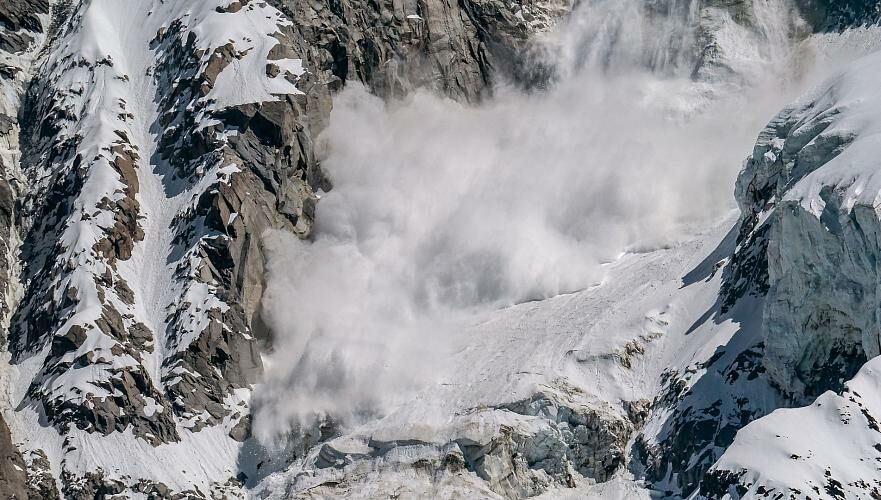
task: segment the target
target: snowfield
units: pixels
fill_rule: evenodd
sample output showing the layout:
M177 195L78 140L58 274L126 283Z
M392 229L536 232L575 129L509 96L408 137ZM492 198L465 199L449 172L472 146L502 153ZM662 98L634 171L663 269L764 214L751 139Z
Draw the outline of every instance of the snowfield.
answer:
M375 498L401 488L416 495L430 495L445 498L468 497L478 480L472 471L448 475L435 482L416 474L398 473L393 470L427 457L442 457L463 442L488 443L508 426L529 435L545 431L558 436L562 435L548 416L505 407L538 395L575 407L585 407L614 419L627 419L623 403L650 400L660 391L660 374L666 370L681 370L710 357L717 347L728 342L741 325L732 320L716 321L706 315L717 301L724 262L712 260L731 251L730 245L717 249L735 221L732 215L717 223L715 228L667 248L627 254L607 265L603 281L583 291L478 314L462 327L448 358L442 380L415 395L389 415L360 426L316 448L293 469L270 475L259 484L254 494L283 499L292 492L308 493L323 484L346 484L346 488L326 490L324 494L349 495L355 498ZM574 497L595 495L599 498L620 487L625 499L642 490L621 479L612 485L594 486L585 479L577 491L566 491ZM376 453L377 442L413 443L409 452L403 449L377 458L374 465L365 465L355 458ZM339 461L333 466L322 462L327 447L334 449ZM564 490L546 493L550 499Z

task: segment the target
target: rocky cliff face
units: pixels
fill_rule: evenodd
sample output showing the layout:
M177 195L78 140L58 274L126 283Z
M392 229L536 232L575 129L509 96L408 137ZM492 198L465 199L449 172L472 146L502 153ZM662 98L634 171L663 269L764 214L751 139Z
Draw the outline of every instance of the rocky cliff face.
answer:
M444 1L365 2L355 1L336 4L318 1L300 2L275 0L271 3L296 22L291 28L291 39L297 41L292 47L323 80L337 86L348 81L361 81L381 96L401 96L414 88L426 88L459 100L476 101L489 94L491 81L515 74L520 62L517 51L525 46L531 34L547 29L566 12L569 4L563 1L517 2L511 4L494 0ZM327 108L314 119L326 118Z
M705 489L708 496L748 497L759 492L827 496L833 498L867 498L880 492L875 472L856 473L862 464L877 461L877 450L871 447L877 439L876 362L866 363L879 355L876 265L879 229L876 144L879 107L873 84L879 73L879 56L874 53L776 117L760 136L754 152L738 180L738 196L750 236L735 255L764 254L757 280L765 280L762 341L766 347L762 363L771 382L792 405L808 407L776 412L745 428L715 466ZM746 446L766 439L775 450L765 459L746 455ZM831 450L833 436L852 435L867 445L839 446L840 456Z
M881 18L881 3L874 0L848 0L840 1L818 0L798 0L798 4L810 24L820 31L839 31L850 27L877 24Z
M47 36L49 7L47 2L23 2L13 1L0 6L0 341L6 342L10 318L20 292L17 281L20 264L17 254L17 247L20 240L17 223L19 197L26 185L20 169L20 127L18 121L19 110L24 91L31 77L34 61ZM28 477L24 460L5 421L10 400L6 394L11 383L5 370L0 373L3 394L0 398L0 405L4 411L0 416L0 497L26 499L36 491L28 489Z
M118 493L128 488L162 497L200 487L224 490L227 479L236 483L236 449L248 437L247 393L261 372L260 345L271 337L260 319L264 264L261 236L268 229L282 229L309 238L317 189L331 189L315 158L313 142L329 115L333 93L347 81L361 81L382 95L400 95L415 87L427 87L459 100L477 100L488 94L496 67L515 67L516 53L535 30L547 28L567 7L561 3L528 4L424 2L375 4L336 2L211 2L199 4L148 2L131 5L86 0L67 3L13 2L0 7L3 97L0 132L3 149L0 186L2 318L14 369L3 375L11 389L10 411L31 414L13 424L13 440L54 427L60 435L57 445L34 436L27 441L31 482L44 485L50 469L65 496L79 498ZM180 478L161 470L140 477L114 472L112 457L84 459L84 452L115 436L144 443L161 455L163 446L213 440L230 433L225 472L214 477ZM22 497L21 459L6 432L0 432L0 448L10 459L6 487Z

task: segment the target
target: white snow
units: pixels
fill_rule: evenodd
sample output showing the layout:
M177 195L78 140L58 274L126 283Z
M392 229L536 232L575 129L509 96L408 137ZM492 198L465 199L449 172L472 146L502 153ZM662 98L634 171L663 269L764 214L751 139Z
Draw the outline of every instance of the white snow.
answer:
M828 391L808 407L778 410L767 416L753 422L739 432L734 442L713 468L735 471L747 470L741 482L753 485L743 497L750 498L760 486L788 493L794 488L800 490L803 495L818 496L819 491L826 495L830 478L840 482L845 498L873 499L872 492L881 490L881 477L878 470L878 463L881 459L881 431L878 426L881 409L881 358L875 358L866 364L854 379L846 384L847 389L841 396Z
M56 107L71 117L61 121L57 138L77 137L85 176L81 194L75 200L74 211L60 238L65 250L57 265L67 268L56 288L57 303L69 287L77 288L79 302L75 312L55 334L63 335L74 325L86 325L87 339L78 350L65 356L65 361L92 351L98 359L87 367L68 370L40 383L50 397L91 405L90 399L110 396L95 384L111 379L111 370L126 368L145 371L153 385L163 394L162 361L188 345L207 324L210 309L227 309L209 286L191 279L199 262L194 248L172 261L172 219L191 209L199 194L220 182L227 182L239 168L231 164L212 165L193 185L172 185L170 166L151 164L158 140L153 124L157 123L155 65L162 56L151 48L151 41L179 20L181 43L192 33L196 38L196 47L208 54L229 42L240 56L221 72L208 97L211 110L239 104L277 100L277 95L300 93L293 84L281 77L266 77L267 54L277 43L281 27L290 23L279 11L261 2L250 2L237 13L217 12L228 0L189 2L94 0L73 6L70 23L63 23L57 48L45 60L46 80L55 92ZM29 406L8 416L10 424L26 450L45 449L56 478L63 469L77 474L102 468L110 477L133 481L141 478L158 480L179 491L196 487L208 493L212 484L235 476L240 444L226 436L235 422L229 418L221 425L194 433L186 429L192 419L177 422L182 442L155 447L132 435L131 430L104 436L72 429L64 446L60 435ZM127 305L108 287L104 299L123 314L126 328L139 321L147 325L155 337L152 354L144 353L144 361L109 353L116 342L94 327L103 310L94 278L110 271L107 262L92 249L114 222L112 212L98 207L122 199L124 185L111 163L115 155L109 148L124 141L115 131L123 131L137 157L141 224L145 233L129 260L117 262L113 280L124 278L135 293L135 304ZM41 371L49 346L3 374L4 387L9 377L9 403L2 408L16 408L25 398L25 390ZM168 306L179 306L185 300L193 305L166 339ZM300 59L272 61L297 78L305 72ZM148 418L166 410L149 396L143 411ZM247 391L226 401L230 407L248 399ZM41 183L48 182L53 172L40 172ZM182 268L187 276L182 284L176 278ZM172 366L171 373L180 375L184 369ZM202 127L215 123L207 119Z
M820 195L820 190L827 185L845 192L839 204L849 210L856 204L877 207L881 201L881 177L877 144L881 137L881 95L877 92L878 76L881 72L881 52L876 52L853 63L846 72L834 77L825 85L801 99L803 107L800 117L800 125L806 128L820 120L828 120L830 124L813 143L827 137L854 138L852 142L837 156L800 180L789 190L784 200L798 200L803 207L819 218L826 204Z
M881 427L877 424L881 413L881 358L876 357L867 362L841 393L827 392L806 407L778 410L753 422L739 431L735 440L715 465L714 469L744 474L739 481L749 489L742 497L749 498L760 495L759 489L788 495L798 489L797 497L873 498L881 492L881 475L877 466L881 458ZM881 75L881 52L876 52L857 61L800 100L793 109L798 122L790 137L819 123L828 125L816 139L804 145L800 155L809 158L813 147L825 138L838 136L849 139L838 155L822 152L820 165L789 188L783 200L796 202L817 219L824 217L826 202L820 192L827 187L835 188L838 205L833 213L837 217L847 216L856 206L869 207L878 219L881 190L881 178L878 174L881 163L881 99L878 94L878 82ZM871 358L877 336L875 329L864 332L864 349ZM816 248L803 250L822 256L821 242L817 241ZM818 333L832 335L831 325ZM799 237L816 241L814 236L807 234ZM860 227L869 234L876 228ZM822 292L814 291L811 296L822 297ZM870 310L865 310L866 317L874 317ZM864 257L874 258L869 249ZM786 347L786 338L777 340ZM860 225L873 223L862 219ZM871 288L873 278L867 277ZM806 245L802 241L789 243Z
M280 11L260 2L250 2L234 14L217 13L214 7L225 2L201 2L194 4L183 2L177 6L189 8L186 14L177 13L172 19L186 18L192 30L198 37L199 45L210 53L213 49L232 42L238 54L245 54L240 58L234 58L228 67L218 77L213 88L204 99L215 101L210 109L221 109L236 105L272 101L277 99L276 95L302 93L280 75L271 79L265 76L269 52L279 41L273 36L280 33L280 28L291 23ZM296 76L300 76L305 71L299 58L270 61Z

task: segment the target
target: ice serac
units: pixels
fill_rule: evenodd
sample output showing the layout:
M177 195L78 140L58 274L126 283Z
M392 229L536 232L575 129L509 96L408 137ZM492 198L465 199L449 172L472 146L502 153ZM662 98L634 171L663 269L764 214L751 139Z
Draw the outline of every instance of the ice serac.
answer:
M377 427L362 435L347 435L319 445L305 458L310 467L315 467L315 473L295 479L285 487L290 491L317 492L330 496L350 495L358 488L376 481L374 499L409 483L403 478L412 473L418 478L409 488L426 488L438 478L447 483L478 492L482 490L490 497L529 498L559 487L573 487L584 478L600 482L607 481L625 465L627 442L634 429L640 425L643 415L623 416L614 407L580 402L578 393L567 394L549 390L526 399L487 408L477 408L453 418L439 429L426 426L422 434L414 422L408 422L403 429ZM359 479L356 471L366 468L372 460L378 473L375 477ZM261 489L272 495L278 479L269 481ZM353 454L352 449L363 450ZM442 485L440 491L449 491Z
M840 75L778 115L762 134L736 185L748 234L736 255L764 255L753 267L752 279L766 289L763 336L766 351L763 364L772 383L795 405L810 405L802 408L777 411L744 428L716 465L704 490L708 495L742 497L764 492L771 494L826 495L835 498L868 498L880 494L881 482L873 465L881 456L875 446L879 439L877 395L878 372L875 359L879 354L878 277L877 256L881 248L881 218L877 209L880 196L878 141L881 136L881 104L876 89L881 69L881 56L876 53L858 61ZM767 453L747 453L747 447L767 442Z
M781 388L805 398L815 397L828 389L839 389L867 359L878 355L877 315L871 312L877 294L873 256L877 251L877 225L874 206L877 189L871 176L872 160L861 152L872 139L872 101L859 94L872 70L868 60L860 62L820 93L780 114L763 133L737 184L738 196L751 236L737 254L764 254L767 269L757 265L753 278L759 287L767 290L765 321L766 365L773 381Z

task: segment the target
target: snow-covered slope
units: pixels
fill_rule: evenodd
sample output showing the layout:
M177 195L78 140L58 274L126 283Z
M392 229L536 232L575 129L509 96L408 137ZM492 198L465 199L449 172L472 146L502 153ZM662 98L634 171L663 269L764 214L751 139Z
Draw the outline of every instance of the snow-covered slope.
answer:
M877 359L879 348L877 304L878 270L875 264L881 220L877 210L881 187L878 182L881 103L877 94L877 81L881 71L881 54L876 53L857 62L779 115L761 136L755 152L738 182L746 210L760 221L752 231L767 233L763 243L767 257L767 295L764 316L765 367L775 384L795 403L811 403L803 408L778 411L745 427L713 469L715 494L729 490L734 498L764 493L837 498L871 498L880 494L881 478L878 473L878 384ZM761 442L762 453L754 453Z
M702 492L710 497L751 498L783 494L789 498L871 499L881 494L881 477L878 470L878 462L881 458L881 432L878 421L881 410L878 399L879 382L878 357L866 364L839 394L829 391L807 407L779 410L745 427L711 471Z
M255 381L260 366L253 337L242 317L241 295L226 295L223 277L206 253L230 238L225 227L213 224L206 206L221 191L235 189L233 174L243 170L241 156L236 155L221 122L209 117L229 107L279 101L273 94L296 95L297 60L279 60L292 72L266 75L267 57L286 21L276 9L254 3L231 13L225 3L91 2L72 3L30 90L21 170L29 185L21 203L23 281L26 291L11 326L10 343L15 369L15 434L24 438L24 448L44 451L66 495L87 495L109 477L143 485L157 479L175 490L208 487L235 477L237 446L225 436L241 416L242 390ZM184 468L163 445L182 450L213 449L220 459ZM133 465L122 452L135 446L144 450ZM199 429L213 424L219 428L198 435ZM155 463L152 471L142 469L144 461ZM233 217L227 213L222 224L233 225ZM202 355L216 360L207 366ZM184 154L202 148L202 154Z
M28 473L29 496L85 498L114 494L165 498L175 494L196 497L239 496L245 473L256 465L244 443L250 435L248 396L262 369L258 345L269 336L259 316L264 280L263 231L275 228L307 238L312 227L313 187L325 185L311 142L326 120L332 91L348 78L362 82L378 78L394 62L434 57L445 64L437 77L413 70L420 82L466 100L486 91L493 54L479 43L499 38L499 49L515 50L501 42L524 43L530 30L543 29L565 9L553 2L530 7L531 21L513 15L508 7L492 5L469 18L458 8L448 11L435 2L397 4L393 16L381 16L356 2L330 6L238 1L179 2L82 0L70 2L13 2L0 7L2 37L2 256L0 276L4 349L2 413L24 458L24 468L3 425L0 440L5 468ZM423 22L451 45L428 47ZM389 80L406 89L408 76L389 72ZM344 29L354 37L327 38L326 32ZM377 42L365 48L360 32L369 33Z
M715 346L727 343L740 327L736 321L702 322L701 316L714 305L723 276L716 262L706 261L733 222L728 218L711 231L665 249L626 255L609 265L603 281L584 291L486 313L464 326L451 348L455 353L439 385L422 390L391 414L353 429L312 449L294 469L268 476L256 489L278 499L295 492L319 497L346 495L379 498L397 491L448 498L476 488L477 477L487 481L485 496L528 497L550 488L580 487L583 494L592 491L590 485L624 472L630 459L628 442L645 421L652 398L659 392L663 371L680 372L712 355Z

